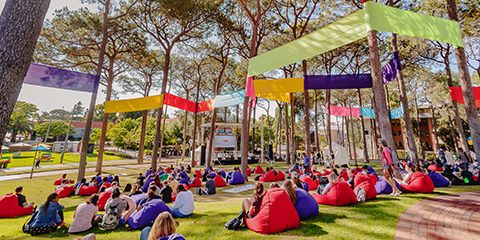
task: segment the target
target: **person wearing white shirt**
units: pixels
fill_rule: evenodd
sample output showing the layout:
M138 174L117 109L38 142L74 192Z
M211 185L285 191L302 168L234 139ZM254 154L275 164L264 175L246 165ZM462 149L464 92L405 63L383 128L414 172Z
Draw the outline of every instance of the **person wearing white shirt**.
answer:
M178 185L177 189L177 193L175 202L171 209L173 218L174 217L183 218L192 215L194 208L194 197L192 192L191 191L187 191L183 185Z
M450 152L446 149L445 148L444 153L446 161L446 164L449 165L453 166L454 164L454 158L451 152Z

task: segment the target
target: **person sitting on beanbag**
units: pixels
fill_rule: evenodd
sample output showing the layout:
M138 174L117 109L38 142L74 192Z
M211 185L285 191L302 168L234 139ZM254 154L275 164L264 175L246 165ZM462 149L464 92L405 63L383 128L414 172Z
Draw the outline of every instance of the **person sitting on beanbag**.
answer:
M105 214L103 217L102 223L102 227L108 230L112 230L120 226L124 225L125 222L121 217L126 209L127 207L127 203L124 199L120 198L121 194L119 189L118 188L113 190L111 197L107 202L105 206Z
M416 168L413 162L408 162L406 165L406 173L407 174L403 175L403 179L399 180L400 179L395 179L401 184L408 184L411 180L411 178L413 174L414 173Z
M155 199L161 199L161 197L156 194L156 190L157 190L156 186L150 186L150 187L147 193L147 198L142 199L138 204L136 209L137 211L141 209L145 203L146 203Z
M331 188L334 183L339 181L339 179L336 173L336 169L334 169L334 171L328 175L328 183L324 186L320 185L317 189L317 193L321 195L325 195L329 192Z
M292 181L288 180L286 180L283 184L281 188L288 194L291 201L294 206L295 206L296 202L296 191L295 186Z
M192 215L194 210L194 197L192 192L188 190L187 191L183 185L178 185L177 190L176 199L173 206L172 206L171 210L173 217L183 218Z
M294 184L297 188L304 189L304 187L302 183L299 179L297 174L293 174L292 180Z
M210 179L205 183L205 188L202 188L200 192L199 193L207 195L212 195L216 194L216 189L215 182L212 178L208 178Z
M74 214L74 218L68 230L68 233L75 234L91 230L97 227L101 221L101 217L97 214L98 210L97 203L99 199L99 194L93 194L88 198L86 202L79 205L77 207Z
M99 182L98 182L96 177L92 177L91 181L88 183L88 186L94 186L98 188L99 188Z
M67 187L69 186L68 181L67 179L63 179L62 181L61 179L61 184L57 186L56 187L55 189L57 190L62 188Z
M171 175L168 179L168 184L171 188L172 189L177 189L177 188L180 184L179 182L175 180Z
M35 203L34 202L28 203L25 195L22 194L23 190L23 188L24 187L20 186L15 189L15 193L17 197L18 201L18 205L23 208L30 208L30 207L35 205Z
M152 227L146 227L141 231L140 240L186 240L181 234L176 233L176 223L172 215L168 212L161 212L157 217Z
M129 217L133 214L137 207L136 202L134 199L126 195L122 195L119 197L127 203L127 207L123 214L122 213L122 218L124 222L127 222Z
M264 196L266 192L262 183L256 183L254 188L253 191L253 198L249 199L244 199L243 202L242 206L242 210L247 218L254 218L260 211L262 201Z
M105 189L105 192L113 192L114 189L118 189L119 188L118 183L119 182L113 181L111 184L111 186Z
M171 203L172 201L172 197L173 189L168 185L168 181L166 179L163 183L163 186L160 190L160 195L162 199L165 203Z
M142 190L141 192L141 187L140 185L136 183L137 184L134 184L130 192L129 191L129 196L137 195L139 194L143 194Z

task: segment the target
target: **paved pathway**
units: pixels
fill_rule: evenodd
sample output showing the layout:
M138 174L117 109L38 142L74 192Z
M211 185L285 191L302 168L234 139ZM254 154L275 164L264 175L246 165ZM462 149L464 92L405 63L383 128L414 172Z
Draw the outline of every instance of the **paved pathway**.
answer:
M78 168L79 164L80 163L68 163L64 164L59 164L41 165L40 171L50 170L60 169L71 168ZM18 167L3 169L2 171L6 173L22 172L26 172L31 170L32 166L26 166L24 167ZM105 165L113 164L118 165L133 163L137 163L135 159L130 159L126 160L115 160L105 161L104 164ZM95 162L90 162L87 164L95 164Z
M443 239L447 240L459 239L463 240L472 239L480 239L480 192L469 192L456 195L448 195L431 198L423 200L409 207L401 216L396 227L395 239L400 240L404 240L413 239L417 240L422 239Z

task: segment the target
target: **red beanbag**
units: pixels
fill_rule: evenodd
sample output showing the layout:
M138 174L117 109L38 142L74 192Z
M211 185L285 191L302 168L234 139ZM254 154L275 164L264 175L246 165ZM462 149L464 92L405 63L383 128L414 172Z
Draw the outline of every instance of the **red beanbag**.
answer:
M111 192L102 192L101 194L100 192L99 198L97 204L99 211L103 211L105 210L105 206L107 202L110 198L112 194Z
M432 164L429 166L428 165L428 170L434 171L436 172L440 172L445 170L441 167L436 166L438 165Z
M99 190L100 189L103 187L104 187L106 188L104 189L109 188L111 187L111 183L107 182L105 182L100 186Z
M278 171L277 175L276 176L276 180L274 181L284 181L286 177L285 176L284 172L282 171Z
M84 186L80 187L80 189L78 193L78 195L83 196L92 196L90 195L94 194L98 192L98 190L96 186Z
M264 171L261 166L257 166L254 171L254 174L260 174L264 173Z
M202 178L202 174L200 170L195 170L195 178L197 178L201 179Z
M0 198L0 218L10 218L19 216L28 215L33 213L33 206L26 208L20 207L18 204L18 199L16 195L14 194L6 194Z
M267 191L267 192L263 198L259 213L253 218L246 218L245 221L246 226L251 230L263 234L271 234L281 232L290 229L298 228L300 225L300 220L298 214L287 193L282 188L275 188Z
M71 195L75 192L75 187L73 186L66 186L68 187L63 187L56 190L55 193L57 193L60 199L61 198L65 198L70 196Z
M367 174L359 173L355 176L354 180L354 184L355 188L362 188L365 190L366 194L366 199L372 199L376 198L377 194L375 187L377 180L375 176L376 175L371 174L365 175Z
M347 182L337 182L332 185L329 191L326 195L321 195L316 193L312 194L318 204L330 205L335 206L341 206L358 203L355 194Z
M62 178L59 178L54 181L54 185L57 186L61 184Z
M214 179L215 186L218 187L226 187L227 185L226 181L219 175L216 175Z
M349 179L349 175L348 177L347 169L346 171L345 169L341 171L340 176L341 177L346 181L350 180Z
M247 168L246 173L247 171L247 176L251 176L252 172L253 171L249 168Z
M414 172L411 177L410 183L407 185L401 185L401 190L405 192L420 193L432 193L434 190L434 185L430 177L427 175L423 173L419 172Z
M305 175L300 178L300 181L304 182L308 185L308 189L309 191L316 190L318 187L317 183L314 182L311 178L312 177L306 176Z
M265 173L264 174L264 175L259 178L259 181L262 182L274 182L276 181L276 177L274 172L273 171L269 171Z
M194 178L196 179L193 179L191 183L188 185L190 188L195 187L195 188L202 187L202 183L200 179L198 178Z

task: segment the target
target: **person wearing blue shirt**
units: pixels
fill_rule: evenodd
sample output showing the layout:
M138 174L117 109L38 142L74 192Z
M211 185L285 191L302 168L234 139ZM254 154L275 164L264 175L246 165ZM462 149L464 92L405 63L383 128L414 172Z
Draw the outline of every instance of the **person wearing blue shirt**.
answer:
M58 203L59 199L58 194L52 192L47 198L46 203L42 204L37 215L32 223L32 227L57 226L63 226L64 224L63 211L64 207Z
M304 152L303 154L304 162L304 166L305 172L311 172L309 171L310 167L310 159Z

